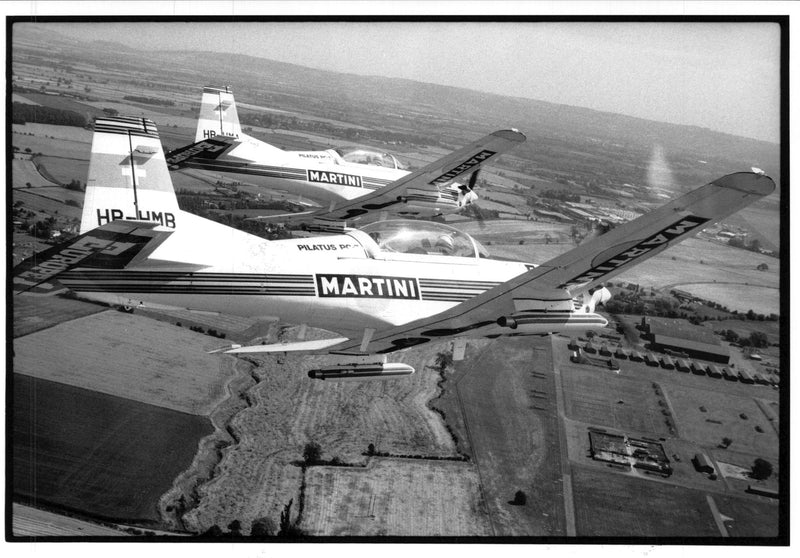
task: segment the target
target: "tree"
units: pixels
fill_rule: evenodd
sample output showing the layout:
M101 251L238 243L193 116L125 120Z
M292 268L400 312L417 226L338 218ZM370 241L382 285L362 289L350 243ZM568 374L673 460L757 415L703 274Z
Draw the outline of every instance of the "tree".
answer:
M206 530L206 531L202 533L202 536L209 537L222 537L223 533L222 529L218 525L213 525Z
M228 526L228 530L232 536L241 536L241 522L235 518Z
M771 463L761 458L756 458L754 462L750 473L750 477L757 480L764 480L768 478L772 475L773 471L773 467Z
M749 335L749 340L753 347L759 348L763 348L769 346L769 342L767 337L765 333L760 331L754 331Z
M453 364L452 354L448 352L445 351L437 353L435 363L440 372L444 372L447 368Z
M368 446L367 450L367 454L371 456L375 454L375 447L373 443L370 443Z
M306 464L314 464L319 462L322 453L320 445L317 443L312 441L307 443L304 448L303 453L303 457Z
M515 505L526 505L527 498L525 492L521 490L518 490L515 494L514 500L511 502Z
M769 268L767 264L762 262L757 266L757 270L762 271L767 271Z
M728 448L731 444L733 440L731 438L727 437L723 437L721 446L724 448Z
M253 537L270 537L275 535L275 526L271 519L264 517L263 518L259 518L253 521L251 525L250 535Z

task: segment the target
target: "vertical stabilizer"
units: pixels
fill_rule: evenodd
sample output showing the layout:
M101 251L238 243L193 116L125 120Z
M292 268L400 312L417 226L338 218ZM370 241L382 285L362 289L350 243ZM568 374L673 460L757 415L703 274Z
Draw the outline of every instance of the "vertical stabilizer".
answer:
M110 117L95 119L88 177L80 230L81 234L112 221L123 219L154 222L172 229L176 228L176 218L179 208L155 124L150 119L135 117Z
M221 135L232 136L236 138L241 138L241 129L231 86L218 87L214 86L205 86L203 90L195 142Z

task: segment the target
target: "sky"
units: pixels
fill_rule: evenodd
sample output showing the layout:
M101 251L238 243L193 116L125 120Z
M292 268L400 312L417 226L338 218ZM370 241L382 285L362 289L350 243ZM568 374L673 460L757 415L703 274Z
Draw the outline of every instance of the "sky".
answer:
M679 22L437 22L429 20L414 22L344 22L80 23L58 24L58 31L75 38L117 41L136 48L159 50L208 50L246 54L317 68L350 73L404 78L595 109L678 124L690 124L732 134L775 142L779 142L780 58L780 29L777 24L751 21L739 23Z

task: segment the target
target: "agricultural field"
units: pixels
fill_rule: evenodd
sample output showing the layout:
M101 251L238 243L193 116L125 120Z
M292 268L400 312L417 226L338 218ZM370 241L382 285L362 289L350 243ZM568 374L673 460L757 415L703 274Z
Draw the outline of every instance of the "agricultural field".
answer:
M220 346L220 340L163 322L110 310L79 318L25 336L14 339L14 372L31 376L187 413L208 414L223 396L223 384L228 374L225 363L230 357L206 354L206 350Z
M663 404L659 404L660 398L655 392L651 384L637 379L608 372L590 366L569 364L560 367L565 397L565 413L570 418L587 424L610 427L625 432L633 431L658 436L669 435L669 427L662 412L668 408Z
M659 537L662 542L671 537L689 538L694 537L721 537L703 492L669 484L573 464L572 471L573 492L575 501L577 532L578 537Z
M43 504L69 510L78 510L99 518L157 524L159 520L157 502L161 494L168 490L176 476L190 464L197 449L197 440L214 431L208 419L64 384L15 373L13 377L13 484L15 500L30 505Z
M48 297L46 303L43 303L42 298L22 295L12 297L13 317L13 337L20 337L61 323L107 310L105 306L56 296Z
M13 193L13 198L15 202L20 201L23 203L23 208L28 210L47 213L56 217L61 217L69 219L81 219L81 208L68 205L62 202L43 195L39 195L36 190L32 189L15 190Z
M318 536L457 536L463 537L488 536L492 534L488 517L480 501L479 478L474 465L461 462L379 458L373 458L365 469L338 467L309 467L306 473L306 510L302 522L308 534Z
M774 459L778 457L779 440L765 415L753 399L738 397L729 393L711 390L687 389L674 385L663 384L663 388L669 398L675 413L675 420L682 438L710 448L720 445L723 437L728 437L733 440L729 451L737 451ZM754 427L760 427L764 432L757 432Z
M33 124L20 125L15 123L12 135L12 145L23 151L29 147L33 153L41 153L53 157L61 157L88 160L91 149L91 139L86 139L84 134L88 131L82 128L37 124L36 132L27 128ZM54 139L46 136L53 134L64 134L64 128L75 132L75 138ZM57 130L41 130L42 127L52 128Z
M94 536L98 537L129 536L129 533L113 528L81 520L76 518L44 511L14 503L12 507L12 532L14 536L27 537L70 536Z
M87 181L89 165L88 159L42 156L38 160L48 174L61 184L68 184L73 180L77 180L85 185ZM83 201L83 194L79 192L81 204Z
M549 339L517 338L469 344L466 359L455 364L455 372L445 384L449 398L455 389L456 399L434 404L444 408L448 423L477 465L495 536L553 536L565 534L559 448ZM528 495L526 506L515 506L510 503L519 489Z
M730 537L778 537L779 518L778 507L775 502L759 501L747 498L741 498L730 496L715 495L714 499L720 514L731 519L725 519L725 527Z
M246 393L251 406L236 415L228 426L239 442L226 450L213 481L199 487L200 504L184 516L184 522L190 529L202 532L214 524L225 526L236 518L245 526L260 517L277 518L290 499L298 502L302 473L297 463L302 460L303 446L313 440L321 445L323 459L338 458L346 463L365 464L367 458L363 455L371 442L378 451L398 455L418 455L434 457L456 457L454 444L439 415L429 409L427 403L438 391L438 374L429 368L441 346L430 344L421 349L408 352L402 359L418 371L413 376L379 382L326 382L309 380L306 372L320 362L320 357L261 357L252 373L260 381ZM304 513L313 513L307 505Z
M705 282L701 283L683 283L675 286L678 288L700 298L717 302L730 309L745 313L751 310L760 314L780 314L780 290L776 287L766 287L737 283L727 284L722 282L712 283Z
M775 258L694 238L690 238L649 259L645 265L636 266L618 276L618 280L659 288L668 286L681 288L682 284L708 281L710 276L729 283L778 288L780 261ZM755 268L761 263L766 263L769 267L768 271L760 271Z
M22 159L14 158L11 165L12 173L12 188L27 188L27 184L31 184L31 188L52 187L57 185L43 177L39 172L33 162L29 159Z

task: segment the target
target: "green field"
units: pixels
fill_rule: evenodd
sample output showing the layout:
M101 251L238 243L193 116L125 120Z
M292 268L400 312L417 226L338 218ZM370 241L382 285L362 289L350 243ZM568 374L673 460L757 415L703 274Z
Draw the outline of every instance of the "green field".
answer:
M572 465L572 474L578 537L659 537L662 542L667 542L668 538L715 537L721 536L717 528L703 492L674 485L652 481L614 472Z
M524 338L494 340L479 349L469 346L466 360L456 363L456 374L444 385L448 395L457 384L456 401L452 402L446 412L447 421L459 440L468 440L469 450L479 468L484 492L496 536L556 536L565 534L560 457L554 399L555 386L550 361L550 339ZM509 504L517 490L526 491L528 498L526 507ZM457 408L463 417L463 423L455 418Z
M675 385L664 384L663 388L669 398L676 415L675 419L682 438L710 448L716 447L725 436L733 440L730 450L776 459L778 455L779 440L764 414L753 399L740 397L717 390L686 389ZM763 432L755 431L757 425Z
M20 337L55 325L63 322L104 311L106 307L99 305L71 299L54 296L47 299L47 304L42 304L42 298L22 295L12 297L13 311L13 337Z
M609 427L620 430L647 433L657 436L670 434L665 420L667 416L662 413L667 407L659 404L660 399L649 382L643 382L639 379L621 375L595 367L580 365L568 365L561 368L566 404L566 413L570 418L589 424Z
M174 478L193 461L199 439L214 431L208 419L54 382L13 374L13 487L15 500L32 506L43 505L83 512L99 518L154 524L159 521L157 506L159 497L169 489Z

